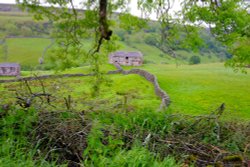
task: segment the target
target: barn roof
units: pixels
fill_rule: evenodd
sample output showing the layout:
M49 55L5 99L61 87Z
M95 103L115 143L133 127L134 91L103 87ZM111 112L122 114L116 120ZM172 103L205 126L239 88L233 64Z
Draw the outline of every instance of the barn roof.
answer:
M137 51L131 52L122 51L118 51L113 53L112 52L111 56L124 57L143 57L142 53L140 52L135 52Z
M0 67L19 67L21 66L17 63L0 63Z

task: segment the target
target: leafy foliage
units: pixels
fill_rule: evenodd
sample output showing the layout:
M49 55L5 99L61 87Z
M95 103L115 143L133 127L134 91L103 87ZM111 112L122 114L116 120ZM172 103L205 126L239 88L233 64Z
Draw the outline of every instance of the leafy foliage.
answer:
M151 34L145 37L145 42L146 44L158 47L159 45L158 39L157 39L155 35Z
M248 12L249 8L243 1L239 0L215 1L202 1L200 4L200 1L194 1L190 0L183 3L183 10L185 15L185 19L189 22L195 23L196 22L204 22L210 26L211 33L216 37L216 39L223 43L228 49L233 56L233 57L227 64L231 66L243 68L250 63L249 59L249 55L245 53L249 51L245 44L249 43L250 38L249 33L249 28L250 16Z

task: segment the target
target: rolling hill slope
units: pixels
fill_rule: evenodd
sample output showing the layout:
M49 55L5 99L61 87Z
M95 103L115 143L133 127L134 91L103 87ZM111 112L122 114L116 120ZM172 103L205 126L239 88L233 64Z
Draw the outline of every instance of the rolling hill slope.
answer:
M44 48L50 44L49 35L51 28L51 23L45 20L43 21L34 21L31 15L27 13L15 10L14 11L0 12L0 40L5 37L8 50L7 55L4 56L2 52L0 52L0 62L16 62L21 64L25 69L29 69L34 68L39 64L39 59L42 55ZM150 45L145 42L147 36L154 36L158 32L156 23L153 28L149 27L139 31L125 32L116 27L114 32L116 36L125 38L119 41L120 46L120 50L133 51L141 51L144 55L144 63L149 64L172 64L176 63L181 64L187 64L191 56L196 55L201 58L201 63L219 62L225 60L217 53L213 52L200 54L198 53L194 53L185 49L181 50L176 50L176 53L179 55L177 59L174 58L165 53L157 47ZM0 44L0 50L2 50L2 46ZM155 29L153 33L151 29ZM121 31L123 34L121 37Z

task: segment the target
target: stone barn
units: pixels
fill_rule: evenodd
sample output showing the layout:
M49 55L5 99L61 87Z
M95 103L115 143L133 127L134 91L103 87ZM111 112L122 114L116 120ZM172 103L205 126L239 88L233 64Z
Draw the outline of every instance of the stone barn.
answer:
M16 63L0 63L0 76L20 76L20 65Z
M116 63L121 64L119 65L134 66L141 66L143 63L143 56L141 52L132 52L120 51L116 51L118 52L111 53L109 56L109 63L113 64Z

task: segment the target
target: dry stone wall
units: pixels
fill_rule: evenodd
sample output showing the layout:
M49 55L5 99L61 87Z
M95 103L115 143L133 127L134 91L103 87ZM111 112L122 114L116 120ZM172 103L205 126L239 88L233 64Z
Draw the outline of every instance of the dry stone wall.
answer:
M78 73L80 74L69 74L53 75L46 75L31 77L21 77L14 79L0 80L0 83L10 83L15 82L30 81L42 79L50 79L59 78L74 77L92 76L94 75L92 74L84 74Z
M115 66L118 70L116 71L112 71L108 72L111 74L120 73L127 75L128 74L137 74L143 77L147 80L153 84L155 92L156 95L160 97L162 101L161 104L160 109L162 109L168 107L170 103L170 98L166 92L160 88L158 81L156 76L144 70L139 69L135 69L127 70L128 71L123 70L119 64L114 64Z

